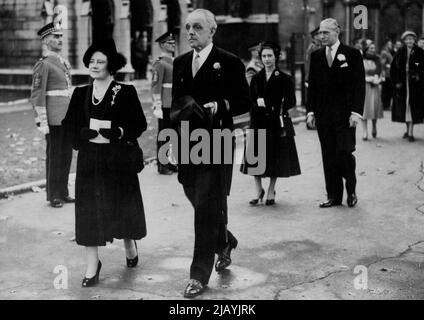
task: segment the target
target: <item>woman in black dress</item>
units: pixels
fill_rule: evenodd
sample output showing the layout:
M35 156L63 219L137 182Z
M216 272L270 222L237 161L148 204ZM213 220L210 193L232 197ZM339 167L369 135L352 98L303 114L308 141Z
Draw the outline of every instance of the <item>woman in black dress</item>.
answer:
M260 52L260 56L265 68L253 77L250 86L252 104L250 129L253 129L254 135L249 136L247 144L247 148L254 148L258 151L258 134L257 129L266 129L266 165L265 172L260 175L254 175L256 188L256 198L250 201L250 205L256 205L259 201L263 201L265 191L262 186L262 178L266 176L270 178L266 201L265 205L273 205L275 202L275 185L278 177L288 177L301 174L300 167L294 137L294 129L287 111L296 105L296 101L294 84L291 77L277 68L277 64L281 50L279 46L271 42L265 42L261 44ZM244 161L241 167L241 171L245 174L249 174L249 168L251 165ZM249 154L257 154L257 152Z
M98 254L98 246L104 246L115 239L124 239L128 267L136 267L138 260L138 255L135 241L144 237L146 233L144 210L137 172L117 163L119 148L124 143L131 142L138 145L137 139L146 129L147 123L134 86L114 82L113 75L126 64L126 58L117 52L114 41L109 40L90 46L83 57L83 61L94 81L92 85L76 88L72 96L67 114L62 123L72 136L74 150L79 150L77 164L75 193L76 197L75 209L76 243L86 247L87 267L82 286L87 287L97 284L101 265Z

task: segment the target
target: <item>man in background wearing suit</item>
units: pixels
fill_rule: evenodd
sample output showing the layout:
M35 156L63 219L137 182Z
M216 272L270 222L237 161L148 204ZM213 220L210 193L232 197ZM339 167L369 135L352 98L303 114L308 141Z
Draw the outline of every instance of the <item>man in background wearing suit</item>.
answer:
M327 200L319 205L322 209L342 204L343 194L343 179L344 177L347 194L347 203L349 207L354 207L358 201L356 193L356 177L355 172L356 160L352 153L355 151L356 141L355 136L356 126L362 115L365 96L365 75L362 57L359 50L341 44L339 40L340 27L335 19L328 18L322 21L320 25L320 31L323 47L311 54L311 59L307 105L307 121L309 126L317 127L321 147L327 196Z
M197 9L188 15L185 26L190 46L193 50L178 57L174 60L172 116L180 98L191 97L208 115L209 121L203 125L211 134L212 129L228 129L233 130L233 116L248 112L251 107L244 65L238 57L215 46L212 42L217 26L214 14L206 9ZM216 253L218 257L215 268L218 273L231 264L231 250L236 248L238 241L227 228L227 197L230 191L232 174L232 164L224 164L222 153L220 164L191 163L178 165L178 180L183 186L185 194L194 208L195 241L193 258L190 270L190 280L184 292L185 297L192 298L202 293L208 283L212 270ZM189 126L194 121L189 118ZM233 148L224 152L233 152Z

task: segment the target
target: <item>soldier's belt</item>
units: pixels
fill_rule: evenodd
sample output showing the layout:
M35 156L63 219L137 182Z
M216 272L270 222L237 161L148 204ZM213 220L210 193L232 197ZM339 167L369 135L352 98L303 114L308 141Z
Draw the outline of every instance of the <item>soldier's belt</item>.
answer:
M162 86L164 88L172 88L172 83L163 83Z
M70 97L71 95L71 91L67 89L63 89L65 90L54 90L46 91L46 96L57 96Z

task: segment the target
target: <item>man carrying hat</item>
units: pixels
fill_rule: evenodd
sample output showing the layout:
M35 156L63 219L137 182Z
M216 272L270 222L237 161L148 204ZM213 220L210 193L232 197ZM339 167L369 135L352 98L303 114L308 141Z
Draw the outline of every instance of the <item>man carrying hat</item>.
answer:
M171 128L170 117L169 119L172 100L172 86L173 64L173 55L175 51L175 39L173 33L167 32L155 40L159 45L161 53L157 60L152 64L152 94L154 114L158 119L158 137L160 131L164 129ZM176 164L170 163L164 164L160 162L158 155L160 148L167 142L157 140L157 162L159 174L171 174L177 170ZM171 154L169 159L172 159Z
M176 58L174 62L172 114L180 109L184 114L193 115L187 119L191 131L193 122L197 125L202 122L202 118L206 120L202 128L212 137L212 130L219 131L224 130L232 132L234 125L232 117L248 112L251 107L248 85L245 76L245 66L239 58L213 44L213 38L217 28L215 15L206 9L196 9L187 16L185 26L190 46L192 50ZM203 293L209 281L214 264L215 254L219 255L214 267L217 272L223 272L231 263L231 251L236 248L238 242L234 235L227 229L228 218L227 198L230 192L233 166L232 162L234 144L225 144L222 149L209 145L209 149L202 151L202 160L199 162L191 156L196 153L195 148L185 151L183 147L179 153L178 180L183 186L185 194L194 208L194 226L195 238L193 258L190 269L190 280L184 292L184 297L191 298ZM181 145L188 141L189 137L184 134L181 138ZM190 158L188 163L181 159ZM182 132L184 123L180 123ZM208 160L203 160L204 155ZM230 158L228 162L223 160Z
M65 131L61 125L62 120L66 114L70 100L71 92L71 83L70 64L60 54L62 48L63 34L60 28L51 22L40 29L37 34L41 37L42 43L45 47L43 55L35 65L33 69L33 76L30 99L35 112L35 119L37 127L46 136L46 183L47 199L53 208L58 208L62 207L64 202L74 202L74 199L69 196L68 189L68 178L72 156L72 147L71 142Z

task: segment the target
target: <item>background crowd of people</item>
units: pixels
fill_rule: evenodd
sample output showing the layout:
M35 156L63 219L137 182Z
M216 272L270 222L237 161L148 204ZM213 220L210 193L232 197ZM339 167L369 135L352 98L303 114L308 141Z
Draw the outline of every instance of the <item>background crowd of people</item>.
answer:
M415 141L413 130L414 125L424 122L424 37L418 39L417 35L412 31L406 30L401 37L401 41L396 41L394 45L391 40L386 41L380 53L378 55L376 45L372 39L355 39L354 46L362 52L366 74L366 97L364 106L363 121L363 133L362 140L368 141L368 120L371 120L372 124L371 134L373 138L377 138L377 120L383 118L383 110L391 110L392 121L406 123L406 130L403 138L411 142Z

